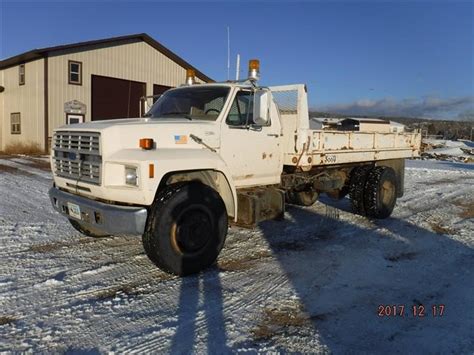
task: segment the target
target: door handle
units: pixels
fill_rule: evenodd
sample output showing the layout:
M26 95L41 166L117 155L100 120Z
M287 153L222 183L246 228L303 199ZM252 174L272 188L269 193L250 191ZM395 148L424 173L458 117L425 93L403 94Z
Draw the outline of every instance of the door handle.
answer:
M268 136L279 137L279 134L273 134L269 133L269 134L266 135Z

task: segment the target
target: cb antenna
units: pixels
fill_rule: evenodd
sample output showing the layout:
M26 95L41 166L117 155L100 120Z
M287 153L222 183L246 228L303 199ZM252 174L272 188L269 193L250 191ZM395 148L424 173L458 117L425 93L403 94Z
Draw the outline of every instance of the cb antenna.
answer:
M237 54L236 65L236 76L235 80L238 81L239 81L240 67L240 54Z
M231 79L230 78L230 28L231 27L227 26L227 80Z

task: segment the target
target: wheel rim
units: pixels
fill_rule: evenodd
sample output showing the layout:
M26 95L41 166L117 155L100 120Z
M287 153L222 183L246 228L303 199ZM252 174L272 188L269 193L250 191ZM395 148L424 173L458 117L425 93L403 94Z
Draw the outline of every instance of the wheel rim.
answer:
M381 188L382 196L382 203L386 206L390 205L392 202L395 196L395 186L392 182L388 181L384 181L382 185L382 190Z
M185 254L193 254L198 252L203 249L207 245L211 238L212 228L212 221L207 211L202 208L195 206L196 207L191 207L182 212L173 225L171 235L173 247L179 252Z

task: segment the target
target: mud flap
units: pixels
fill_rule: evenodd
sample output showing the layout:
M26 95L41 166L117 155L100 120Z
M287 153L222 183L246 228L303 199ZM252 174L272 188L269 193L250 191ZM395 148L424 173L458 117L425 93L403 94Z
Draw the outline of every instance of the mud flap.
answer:
M377 161L375 162L375 166L384 166L389 167L393 169L396 175L397 183L397 196L398 198L403 197L404 193L404 186L405 164L405 159L392 159L390 160L383 160Z

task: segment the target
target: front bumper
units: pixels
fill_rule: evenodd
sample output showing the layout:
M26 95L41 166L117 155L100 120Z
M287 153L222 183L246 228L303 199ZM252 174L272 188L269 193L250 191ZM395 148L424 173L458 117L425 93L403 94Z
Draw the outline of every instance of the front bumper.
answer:
M147 217L147 209L143 207L139 207L119 206L107 204L76 195L62 191L53 186L49 191L49 196L54 209L66 217L79 221L83 224L106 234L131 234L142 235L145 229ZM77 205L80 209L81 219L73 217L69 214L68 202Z

